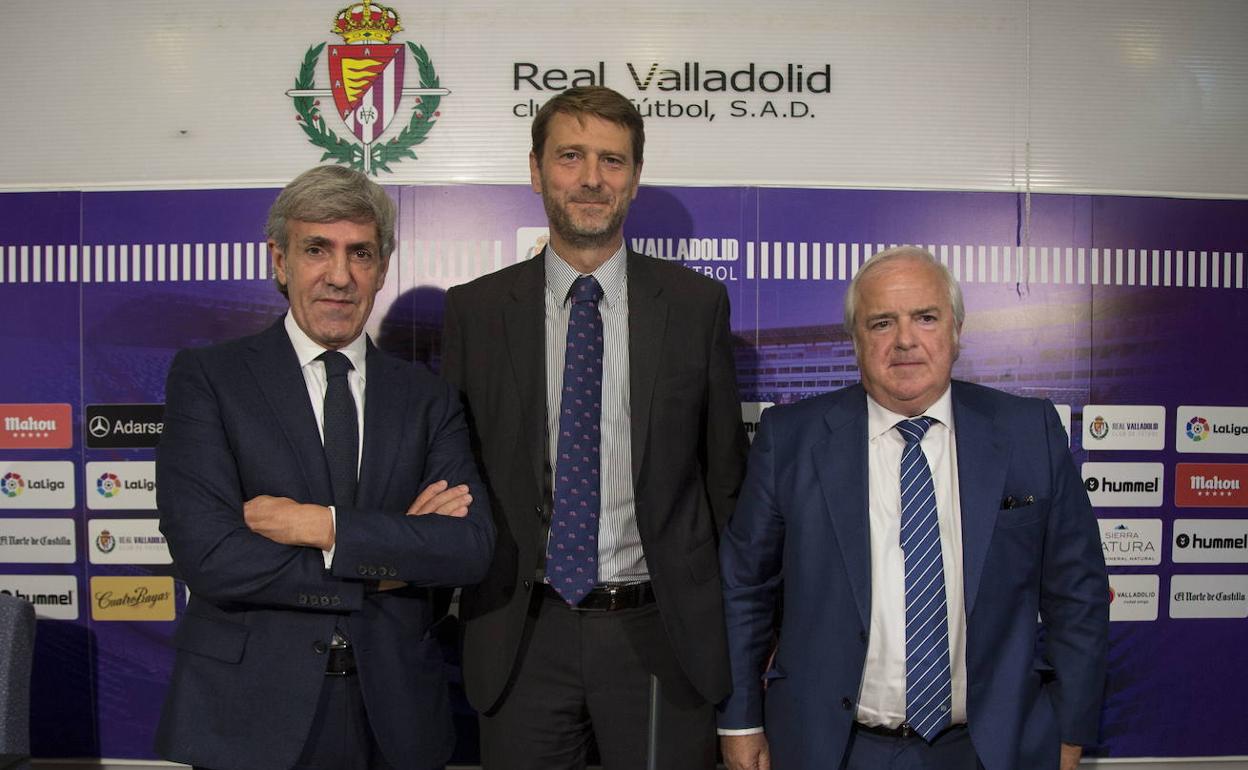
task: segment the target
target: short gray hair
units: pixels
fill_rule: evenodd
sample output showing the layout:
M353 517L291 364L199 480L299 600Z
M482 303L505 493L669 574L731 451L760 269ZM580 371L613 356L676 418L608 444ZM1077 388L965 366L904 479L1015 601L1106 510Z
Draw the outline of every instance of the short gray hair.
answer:
M937 269L946 285L955 321L954 331L955 339L964 321L965 311L962 293L959 284L947 267L928 251L920 247L909 245L902 245L880 251L867 260L853 278L846 292L844 303L843 327L854 339L856 347L856 308L859 282L870 272L883 264L900 260L911 260L926 263Z
M299 175L282 190L269 211L265 229L266 238L275 242L284 252L288 245L287 221L291 220L325 223L347 220L358 223L371 221L375 224L381 260L387 260L395 248L395 227L398 209L383 188L362 173L340 166L325 165L315 167Z

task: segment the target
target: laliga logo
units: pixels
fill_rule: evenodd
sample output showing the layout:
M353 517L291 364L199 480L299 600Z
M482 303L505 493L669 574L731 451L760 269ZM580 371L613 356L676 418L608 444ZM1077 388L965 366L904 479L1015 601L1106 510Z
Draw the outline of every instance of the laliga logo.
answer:
M328 67L330 89L315 87L315 70L325 43L313 44L306 53L293 88L285 93L293 99L297 120L310 142L324 151L320 161L330 160L374 176L378 169L391 172L389 164L408 158L417 159L412 147L423 142L436 120L441 97L451 92L442 87L425 48L408 41L420 79L420 88L403 88L406 56L404 45L388 43L394 33L402 30L396 10L365 0L339 11L331 30L342 37L346 45L330 45ZM356 144L338 137L326 123L320 108L320 97L332 96L337 117L363 144ZM384 143L378 141L400 109L404 97L415 97L407 126Z
M7 472L0 481L0 492L7 497L12 498L16 497L23 492L25 485L20 474L13 472Z
M97 492L105 498L111 498L117 495L121 489L122 485L118 476L112 473L104 473L97 479L96 486Z
M1186 435L1193 441L1199 442L1208 439L1211 433L1210 426L1207 420L1202 417L1194 417L1186 424Z

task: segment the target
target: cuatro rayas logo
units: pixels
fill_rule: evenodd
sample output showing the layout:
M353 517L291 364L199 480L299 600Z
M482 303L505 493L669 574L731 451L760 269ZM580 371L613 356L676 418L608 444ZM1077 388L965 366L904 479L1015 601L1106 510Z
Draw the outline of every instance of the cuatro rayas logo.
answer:
M392 171L389 165L407 159L418 159L412 148L424 141L440 116L440 100L451 92L442 87L432 61L425 49L416 43L390 44L391 36L403 30L397 10L366 0L341 9L333 20L331 31L343 37L344 45L329 45L328 60L329 88L317 87L315 73L326 43L313 44L306 53L293 88L285 93L293 99L297 120L311 143L323 150L321 161L332 161L375 176L379 170ZM362 143L354 143L337 135L326 120L321 99L332 98L332 113ZM415 65L420 87L404 87L408 52ZM408 118L405 126L386 140L381 140L394 119L402 114Z

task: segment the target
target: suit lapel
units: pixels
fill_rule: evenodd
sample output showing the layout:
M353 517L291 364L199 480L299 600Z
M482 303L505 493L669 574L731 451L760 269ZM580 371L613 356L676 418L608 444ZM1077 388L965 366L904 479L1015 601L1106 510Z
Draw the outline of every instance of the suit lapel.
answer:
M870 627L870 536L868 510L867 425L865 395L860 386L853 386L857 391L839 400L825 416L828 435L812 447L813 460L827 511L832 522L863 627Z
M363 451L355 502L357 507L363 509L379 508L385 497L392 468L397 458L403 427L406 423L404 415L409 395L399 379L403 363L380 352L369 340L368 345L365 396Z
M663 286L654 278L644 256L630 251L628 255L628 269L629 389L631 420L632 465L634 485L638 484L648 438L651 404L667 327L668 304L663 295Z
M964 586L966 612L969 619L973 610L1004 487L1005 476L1010 458L1009 439L994 427L995 415L987 411L985 405L971 400L955 381L952 396L956 443L963 546Z
M309 502L328 505L332 503L333 497L322 443L315 416L307 395L308 391L298 361L285 330L283 320L279 319L273 326L253 339L253 343L247 353L246 366L251 373L292 449L301 470L310 495Z
M544 253L533 258L520 272L503 309L504 321L504 347L508 352L521 412L521 435L527 439L533 475L539 489L544 488L544 469L546 461L546 406L547 400L545 376L545 283Z

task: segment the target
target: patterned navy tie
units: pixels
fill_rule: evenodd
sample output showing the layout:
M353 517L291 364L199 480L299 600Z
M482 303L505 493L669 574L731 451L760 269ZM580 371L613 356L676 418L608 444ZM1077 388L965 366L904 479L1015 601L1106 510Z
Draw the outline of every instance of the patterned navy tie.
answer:
M355 403L349 387L347 374L353 367L349 359L342 353L335 351L328 351L317 357L324 363L327 379L327 384L323 405L323 438L325 455L328 465L335 507L351 507L354 503L358 474L358 416Z
M570 605L575 606L593 589L597 581L600 498L600 428L603 358L603 329L598 303L604 291L592 276L579 276L569 291L572 303L567 334L559 422L551 530L547 545L547 577L551 585Z
M901 504L902 508L900 538L904 555L906 618L906 723L918 734L929 742L950 724L952 697L946 599L941 546L934 486L929 466L919 443L934 420L928 416L899 422L896 427L905 440L900 469Z

